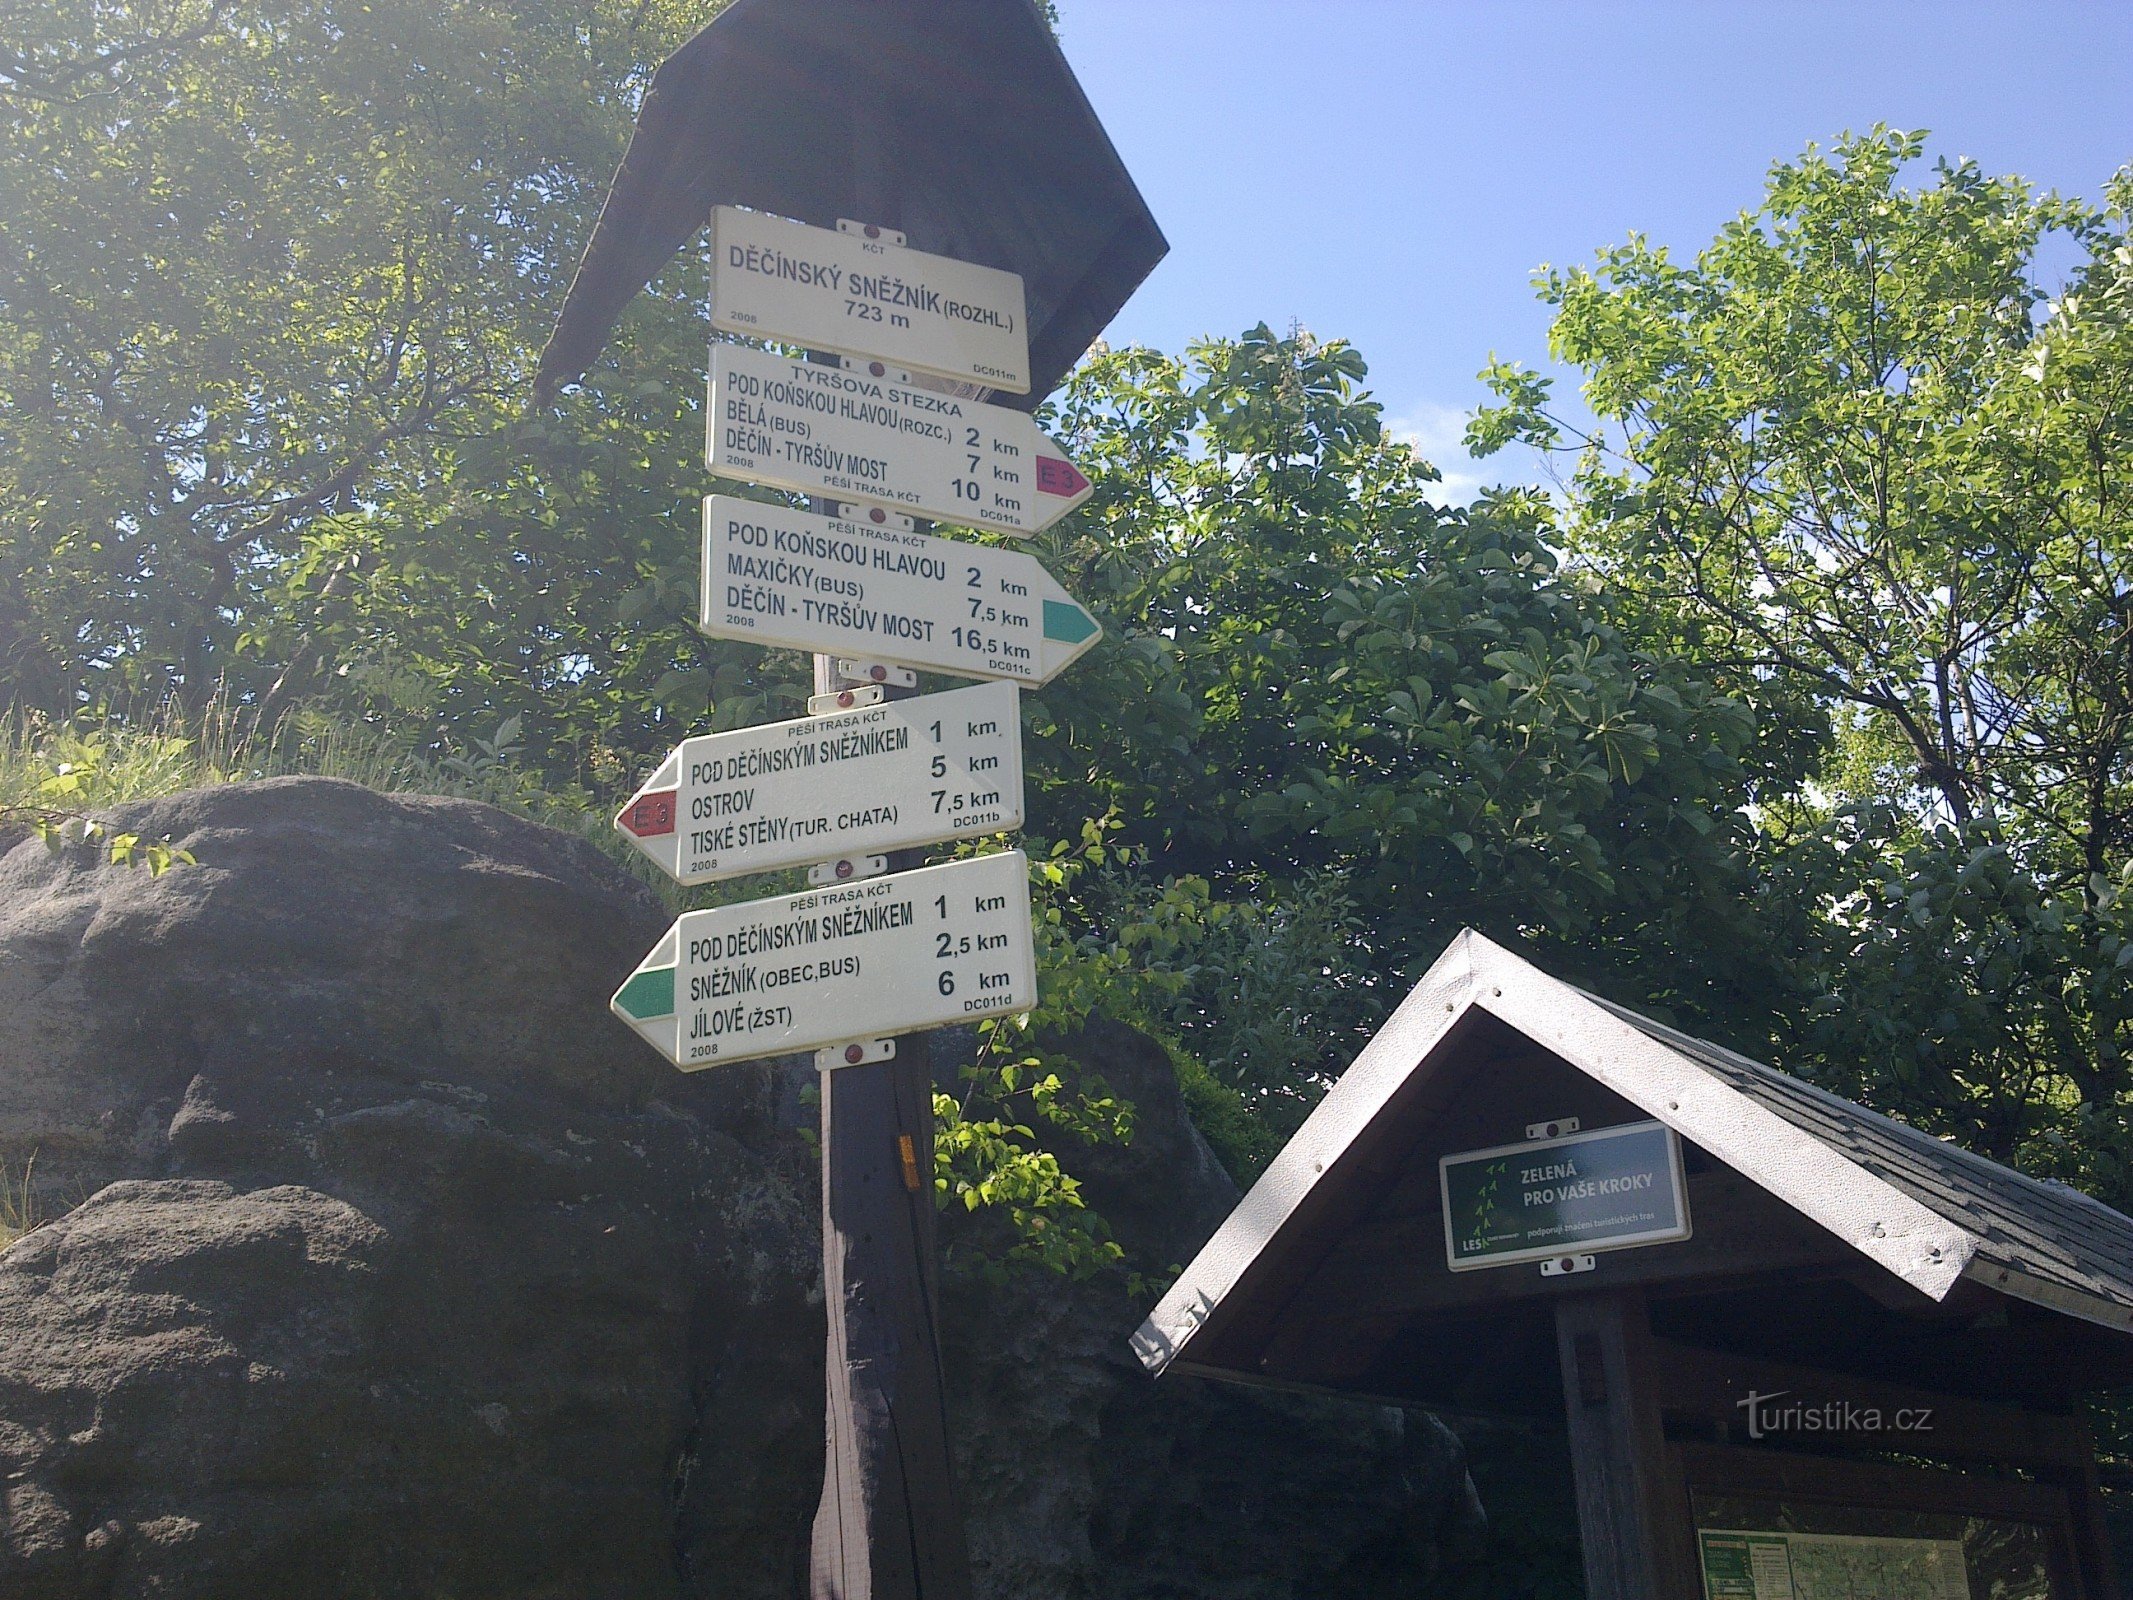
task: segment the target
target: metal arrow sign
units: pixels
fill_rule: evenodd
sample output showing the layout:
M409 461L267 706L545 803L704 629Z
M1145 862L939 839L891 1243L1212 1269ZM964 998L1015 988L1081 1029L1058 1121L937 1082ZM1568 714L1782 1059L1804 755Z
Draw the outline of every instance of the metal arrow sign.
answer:
M713 327L813 349L879 359L942 378L1026 394L1030 386L1026 307L1022 279L1015 273L908 248L879 228L829 229L722 205L714 211Z
M1026 857L1018 850L685 915L677 921L614 996L610 1009L676 1065L690 1070L1029 1010L1037 1000Z
M713 346L707 420L707 464L721 476L813 495L862 501L910 514L1023 537L1043 530L1087 498L1092 486L1061 450L1021 412L923 388L883 362L853 369L792 359L746 346Z
M615 818L617 830L679 883L695 884L847 856L907 848L1020 827L1024 812L1017 687L1001 681L838 713L746 728L687 740L674 751Z
M965 676L1042 685L1092 647L1102 632L1096 621L1029 554L916 533L884 513L882 526L714 495L706 499L700 628L712 636L887 661Z

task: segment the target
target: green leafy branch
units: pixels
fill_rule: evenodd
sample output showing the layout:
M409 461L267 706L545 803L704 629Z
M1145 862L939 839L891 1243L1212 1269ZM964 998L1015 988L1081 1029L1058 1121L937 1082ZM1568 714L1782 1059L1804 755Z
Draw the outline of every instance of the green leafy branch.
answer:
M1124 1253L1101 1216L1087 1208L1079 1183L1042 1139L1059 1135L1084 1144L1130 1141L1135 1112L1096 1079L1070 1086L1071 1064L1023 1049L1019 1024L996 1018L981 1024L979 1056L961 1070L961 1094L936 1093L935 1183L938 1203L971 1212L996 1209L1010 1225L1014 1241L1002 1253L982 1257L977 1270L996 1280L1015 1267L1036 1267L1078 1280L1124 1264Z
M0 803L0 824L26 827L55 852L71 845L85 845L103 850L112 866L142 866L155 878L175 866L197 864L191 852L172 843L168 836L152 839L131 831L118 831L69 802L85 796L98 774L96 762L60 762L51 776L38 783L35 800Z
M1137 970L1133 952L1100 946L1073 931L1069 905L1084 874L1113 862L1120 853L1109 839L1119 822L1113 813L1085 823L1078 839L1029 843L1035 901L1033 916L1043 980L1038 1008L1022 1017L981 1021L975 1058L961 1069L958 1093L936 1093L935 1183L939 1205L999 1214L1011 1239L1003 1249L950 1252L972 1258L979 1274L997 1280L1016 1268L1037 1268L1080 1279L1127 1266L1123 1250L1100 1215L1088 1208L1079 1183L1061 1160L1057 1148L1131 1142L1136 1109L1070 1060L1034 1046L1033 1035L1074 1031ZM1144 1281L1129 1271L1128 1289L1138 1292Z

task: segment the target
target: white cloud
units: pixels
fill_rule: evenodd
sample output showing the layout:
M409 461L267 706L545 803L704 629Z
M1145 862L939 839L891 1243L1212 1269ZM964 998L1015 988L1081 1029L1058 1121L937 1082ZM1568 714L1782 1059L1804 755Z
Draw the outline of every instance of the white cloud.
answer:
M1468 413L1459 407L1424 400L1386 417L1384 425L1389 436L1410 446L1442 474L1438 496L1445 504L1464 505L1475 499L1484 487L1529 482L1539 485L1543 480L1537 463L1522 459L1526 452L1510 449L1486 461L1477 461L1466 452L1463 442Z

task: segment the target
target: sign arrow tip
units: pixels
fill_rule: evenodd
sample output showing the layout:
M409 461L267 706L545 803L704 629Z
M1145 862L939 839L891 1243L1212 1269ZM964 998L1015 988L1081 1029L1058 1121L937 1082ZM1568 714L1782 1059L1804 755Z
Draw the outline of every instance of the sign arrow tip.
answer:
M643 1022L675 1014L676 967L667 966L640 970L630 977L614 995L611 1005L614 1010L632 1021Z
M619 830L641 840L675 833L677 791L673 790L642 791L615 817L615 826Z
M1041 492L1068 499L1080 496L1090 489L1090 482L1072 462L1064 458L1040 454L1037 458L1037 486Z
M1043 603L1043 635L1047 639L1067 644L1077 644L1101 631L1095 619L1079 606L1071 603L1046 599Z

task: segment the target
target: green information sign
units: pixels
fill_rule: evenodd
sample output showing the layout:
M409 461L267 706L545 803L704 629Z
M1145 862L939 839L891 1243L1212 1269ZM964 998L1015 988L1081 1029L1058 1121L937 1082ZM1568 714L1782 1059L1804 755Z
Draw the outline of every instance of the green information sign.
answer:
M1784 1536L1705 1531L1699 1534L1707 1600L1772 1600L1772 1596L1791 1600L1791 1573Z
M1448 1263L1453 1272L1686 1239L1691 1234L1678 1137L1661 1122L1647 1121L1549 1139L1448 1155L1439 1160Z

